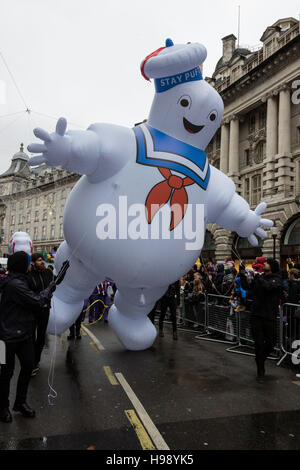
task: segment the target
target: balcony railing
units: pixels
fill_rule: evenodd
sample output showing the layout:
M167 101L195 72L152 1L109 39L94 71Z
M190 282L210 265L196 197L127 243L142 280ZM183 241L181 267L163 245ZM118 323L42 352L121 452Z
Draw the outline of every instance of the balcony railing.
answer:
M220 92L226 89L232 84L248 73L253 69L262 63L271 56L300 34L299 31L299 23L288 30L285 34L278 38L277 43L273 44L271 48L265 47L261 47L261 49L257 51L257 55L254 56L252 61L243 66L241 66L241 70L223 79L221 83L216 86L217 91Z

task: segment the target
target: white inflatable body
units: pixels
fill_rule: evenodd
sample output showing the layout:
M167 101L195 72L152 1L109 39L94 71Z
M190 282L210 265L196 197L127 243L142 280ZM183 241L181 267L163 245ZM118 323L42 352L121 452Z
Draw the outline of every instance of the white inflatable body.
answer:
M32 241L28 233L24 232L15 232L11 237L9 241L9 254L13 254L20 251L25 251L28 255L32 255L33 249Z
M147 316L169 285L177 280L189 270L197 259L203 243L206 223L215 223L244 237L248 237L252 244L258 243L254 234L265 237L265 233L259 226L271 226L272 222L259 217L267 205L261 204L254 213L247 204L235 191L235 185L226 175L209 165L204 151L220 125L224 109L221 97L202 77L199 66L206 59L206 48L199 44L175 45L168 39L166 46L147 58L142 65L142 73L145 78L155 78L156 92L148 121L132 129L110 124L92 124L87 131L66 131L66 120L62 118L57 123L56 132L50 135L42 129L35 129L34 134L43 140L45 144L31 144L27 150L43 154L32 158L29 163L35 165L44 162L52 166L61 165L70 171L84 175L74 187L67 201L64 213L64 230L66 241L60 246L55 259L56 272L66 259L70 259L70 267L63 282L54 293L48 331L53 334L61 334L75 321L81 310L83 303L97 284L105 279L113 280L118 287L114 303L109 312L109 323L124 346L131 350L142 350L152 346L157 332ZM168 225L170 239L128 236L123 223L128 207L129 219L138 214L136 203L143 207L155 204L160 208L149 220L149 213L140 214L139 224L150 229L162 216ZM188 218L188 211L170 223L172 214L170 207L174 202L188 209L197 204L204 204L204 218L196 228L199 240L194 249L186 248L191 239L174 236ZM112 206L115 210L116 220L115 226L106 239L101 238L106 207L108 212Z

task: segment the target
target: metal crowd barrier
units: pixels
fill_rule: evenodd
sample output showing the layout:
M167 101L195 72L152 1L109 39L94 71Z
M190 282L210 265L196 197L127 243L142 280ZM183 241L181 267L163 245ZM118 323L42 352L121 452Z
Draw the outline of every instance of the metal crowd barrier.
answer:
M249 310L235 312L230 303L230 297L220 295L204 293L204 301L195 304L185 300L182 315L176 316L184 321L185 326L178 325L179 329L191 332L196 333L195 328L189 328L186 324L195 325L201 328L204 332L197 335L194 339L228 344L232 345L226 349L228 352L251 356L255 356L254 340L252 335L251 314ZM296 350L300 351L300 304L292 304L286 303L280 309L275 321L274 329L275 341L274 353L271 354L268 359L276 360L278 367L286 357L296 355ZM299 340L299 344L294 342ZM298 359L300 362L300 354Z
M237 316L233 311L230 304L230 297L221 295L210 294L206 294L206 306L205 325L203 325L206 331L202 334L196 336L196 339L228 344L237 343L237 333L238 329Z
M292 358L293 355L297 360L297 348L299 351L300 345L300 304L295 304L287 303L282 306L280 318L281 320L281 350L283 354L278 364L279 366L283 360L289 356Z

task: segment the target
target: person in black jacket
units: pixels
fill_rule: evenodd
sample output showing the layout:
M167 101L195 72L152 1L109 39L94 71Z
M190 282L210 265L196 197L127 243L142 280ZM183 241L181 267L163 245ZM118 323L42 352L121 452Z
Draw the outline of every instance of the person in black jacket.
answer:
M177 281L170 285L164 295L160 300L161 310L159 321L159 333L160 337L164 337L163 328L163 324L167 309L169 307L173 329L173 339L176 340L178 339L177 334L177 324L176 313L177 307L180 302L180 283L181 282Z
M7 423L12 421L12 417L9 409L9 400L10 382L14 372L15 362L15 354L18 357L21 367L17 385L17 389L15 403L13 409L20 412L26 417L35 417L35 411L26 403L27 391L34 363L34 345L33 336L35 324L35 313L39 313L43 308L48 307L52 294L55 289L55 283L54 281L44 290L38 294L29 289L27 270L29 265L29 256L24 252L18 252L8 257L8 275L0 279L0 289L2 293L0 307L0 340L5 341L6 351L6 364L1 366L0 383L0 420Z
M34 253L32 256L31 270L28 274L29 278L29 283L30 287L34 292L39 293L45 289L53 280L53 274L50 270L46 269L45 263L42 254L38 253ZM39 364L41 357L42 352L45 344L46 332L49 319L50 308L49 306L42 309L40 313L36 317L35 342L34 349L35 347L35 360L34 367L32 372L32 376L35 376L39 370Z
M279 308L279 302L281 294L282 284L281 278L279 272L279 265L277 261L273 259L267 259L263 266L263 274L257 274L251 279L247 278L244 265L240 264L240 275L242 288L247 291L247 298L253 300L251 306L251 320L253 336L255 344L255 349L257 369L257 381L263 382L265 371L265 361L274 348L275 334L275 321Z

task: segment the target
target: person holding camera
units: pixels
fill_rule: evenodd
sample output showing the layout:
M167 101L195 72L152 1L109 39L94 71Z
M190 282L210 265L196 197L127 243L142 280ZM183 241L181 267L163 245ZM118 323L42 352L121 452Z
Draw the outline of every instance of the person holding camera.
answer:
M0 384L0 421L7 423L12 422L12 416L9 409L9 403L10 383L13 376L15 365L15 356L18 357L21 367L17 385L16 397L13 410L19 412L24 416L30 418L35 417L35 411L27 404L27 395L28 387L35 360L34 343L35 317L45 308L49 308L51 298L56 287L63 279L68 265L64 263L56 281L52 281L47 288L38 293L36 293L30 289L27 271L30 264L30 258L25 252L21 251L11 255L8 259L8 275L0 280L0 289L2 293L0 307L0 340L4 341L6 349L6 363L1 365Z
M265 373L265 361L274 348L275 342L275 323L278 313L282 287L282 283L279 271L279 265L277 261L269 258L263 263L263 274L258 274L252 278L247 276L244 264L240 264L240 276L242 288L247 291L247 298L252 300L251 307L251 321L253 336L255 344L255 355L257 367L257 381L263 384Z

